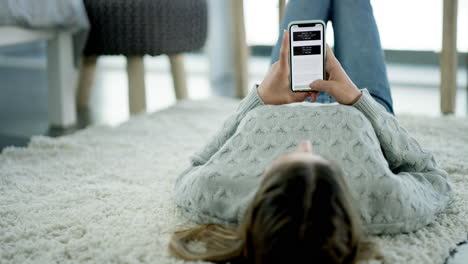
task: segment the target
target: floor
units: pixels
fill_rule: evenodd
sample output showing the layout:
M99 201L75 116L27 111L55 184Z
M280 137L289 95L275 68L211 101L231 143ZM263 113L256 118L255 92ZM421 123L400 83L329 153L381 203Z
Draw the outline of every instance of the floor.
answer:
M9 146L26 146L31 136L36 135L56 135L57 131L49 130L47 119L47 83L45 67L45 58L41 55L21 60L11 60L0 57L0 89L1 93L0 102L0 149ZM128 119L127 88L127 79L125 71L125 60L122 56L100 58L98 62L97 76L92 92L89 113L80 113L81 127L91 124L104 124L114 126ZM438 87L440 75L437 66L389 64L388 72L392 90L396 115L406 113L439 116L439 92ZM169 68L168 58L163 56L153 58L145 57L147 94L147 104L150 112L156 111L170 106L175 103L175 98ZM209 64L205 56L191 54L186 57L186 67L188 72L189 98L198 99L212 95L208 74ZM458 85L456 109L455 116L467 117L468 113L467 104L468 99L466 90L467 84L467 74L466 69L460 69L458 73ZM269 62L268 58L262 57L253 57L250 61L250 85L261 81L268 68ZM451 258L447 260L446 264L463 264L468 260L468 243L458 247ZM64 132L58 131L59 135Z

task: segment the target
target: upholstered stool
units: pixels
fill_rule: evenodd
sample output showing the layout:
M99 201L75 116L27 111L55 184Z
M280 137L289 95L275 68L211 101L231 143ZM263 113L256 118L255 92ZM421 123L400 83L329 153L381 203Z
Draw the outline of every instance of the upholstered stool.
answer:
M77 99L78 110L88 107L90 91L98 55L125 55L127 59L127 68L129 88L129 107L132 114L146 110L143 55L149 55L154 56L162 54L169 55L174 86L177 99L187 98L186 78L181 53L199 49L203 46L207 35L207 5L206 0L84 0L85 7L91 24L91 29L84 53L80 75Z

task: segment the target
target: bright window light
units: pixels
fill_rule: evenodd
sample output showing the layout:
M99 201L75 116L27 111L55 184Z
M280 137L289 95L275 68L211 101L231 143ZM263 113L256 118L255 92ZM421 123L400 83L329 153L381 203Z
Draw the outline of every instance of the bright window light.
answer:
M442 44L442 30L443 0L394 0L390 1L386 0L371 0L379 29L383 48L385 49L404 50L425 50L440 51ZM278 1L266 0L244 0L247 41L249 45L273 45L276 41L279 33L278 16ZM468 4L468 0L458 0L458 50L461 52L468 52ZM333 45L332 29L327 35L327 41Z

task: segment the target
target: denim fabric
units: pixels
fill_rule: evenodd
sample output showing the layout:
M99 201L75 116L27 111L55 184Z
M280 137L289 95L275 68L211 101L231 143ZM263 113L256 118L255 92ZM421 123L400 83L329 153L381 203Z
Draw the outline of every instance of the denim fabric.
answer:
M381 46L379 32L373 14L372 7L369 0L290 0L288 2L284 18L281 24L280 32L287 28L287 26L291 21L302 20L322 20L326 23L331 20L334 31L335 44L334 49L335 55L348 75L358 88L367 88L370 93L375 100L385 107L389 113L393 113L393 103L387 75L383 52ZM272 63L278 60L281 43L281 35L273 49L271 57ZM328 103L336 101L331 96L321 91L317 101L323 103Z

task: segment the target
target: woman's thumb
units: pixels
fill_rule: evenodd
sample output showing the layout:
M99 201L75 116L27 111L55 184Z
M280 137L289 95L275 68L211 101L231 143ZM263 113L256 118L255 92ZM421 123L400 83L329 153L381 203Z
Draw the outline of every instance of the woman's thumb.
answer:
M323 91L327 92L331 86L332 85L332 81L318 80L314 80L309 86L312 90L317 91Z

